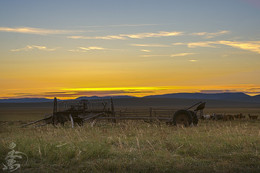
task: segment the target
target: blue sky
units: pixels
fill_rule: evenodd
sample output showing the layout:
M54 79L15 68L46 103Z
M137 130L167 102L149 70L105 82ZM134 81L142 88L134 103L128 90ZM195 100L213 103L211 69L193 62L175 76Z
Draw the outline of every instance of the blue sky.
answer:
M17 93L26 93L31 96L38 96L45 92L58 92L66 88L74 88L76 94L77 88L135 88L140 93L143 87L155 87L162 92L200 92L200 88L204 90L221 90L240 91L255 94L260 92L259 66L260 62L260 0L139 0L123 1L115 0L107 1L103 0L87 1L57 1L13 0L11 1L0 1L0 51L1 55L0 62L1 71L0 79L4 84L1 89L5 94L1 97L18 97ZM143 91L141 95L145 95L154 91ZM81 79L87 78L88 82Z
M102 1L98 0L94 1L61 1L53 0L49 1L17 0L11 1L0 1L1 6L0 19L2 25L11 27L22 26L42 27L67 29L84 27L84 26L129 24L162 24L167 25L163 27L168 28L174 26L178 29L183 29L187 30L189 26L191 31L200 31L203 27L206 30L224 29L234 29L242 31L256 26L255 30L259 29L259 22L257 22L259 15L259 6L247 0L189 0L163 0L159 2L156 0L141 0L123 1L119 0L107 1Z

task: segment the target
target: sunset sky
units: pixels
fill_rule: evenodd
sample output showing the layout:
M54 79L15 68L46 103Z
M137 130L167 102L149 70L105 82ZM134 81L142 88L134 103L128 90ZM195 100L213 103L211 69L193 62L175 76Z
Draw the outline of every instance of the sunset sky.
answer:
M63 0L46 0L42 1L30 0L1 0L0 5L0 87L1 91L0 98L42 97L51 98L55 96L62 98L75 98L81 96L127 95L140 96L170 93L189 92L218 93L223 92L244 92L251 95L260 94L260 0L128 0L77 0L73 1Z

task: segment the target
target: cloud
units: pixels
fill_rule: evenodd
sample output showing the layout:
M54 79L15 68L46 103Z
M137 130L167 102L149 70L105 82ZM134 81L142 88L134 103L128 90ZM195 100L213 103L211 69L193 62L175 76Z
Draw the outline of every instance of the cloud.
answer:
M148 26L155 26L160 24L119 24L117 25L100 25L86 26L80 26L83 28L100 28L115 27L133 27Z
M166 87L109 87L105 88L99 87L101 88L62 88L56 91L52 91L39 93L40 92L34 93L14 93L14 97L24 98L27 97L63 97L67 98L70 97L89 96L108 96L127 95L142 95L146 93L153 93L160 90L164 90L168 88Z
M154 90L163 89L166 87L111 87L105 88L105 87L103 88L63 88L60 90L65 91L113 91L122 90L127 91L136 90L140 91L145 90Z
M199 60L192 59L188 61L192 62L197 62Z
M217 90L200 90L200 93L214 94L215 93L226 93L243 92L243 93L251 95L260 94L260 88L252 88L248 87L250 88L240 88L239 90L235 89L231 89Z
M74 91L56 92L48 92L36 94L30 93L22 94L24 93L14 93L15 97L25 98L26 97L62 97L72 97L89 96L110 96L123 95L137 93L151 93L154 91L129 91L117 90L115 91Z
M179 53L177 54L173 54L169 55L165 54L161 54L147 55L141 55L141 57L163 57L161 56L166 57L179 57L191 55L196 54L194 53Z
M54 51L58 48L48 48L44 46L32 45L27 45L26 47L17 49L12 49L11 51L15 52L24 51L38 50L45 51Z
M62 88L60 91L56 92L47 92L41 93L38 95L34 95L33 93L29 94L27 93L23 94L16 94L16 96L31 97L36 97L34 96L41 97L70 97L89 96L95 96L93 95L100 96L107 96L124 95L128 94L130 95L136 93L136 94L141 93L141 94L146 93L153 93L154 91L166 89L163 87L112 87L110 88Z
M97 47L94 46L90 47L79 47L80 49L87 50L104 50L106 48L101 47Z
M186 45L190 48L201 47L208 47L215 48L217 47L213 44L218 44L215 42L192 42L194 43L189 43Z
M131 44L131 46L144 47L171 47L169 45L157 44Z
M174 31L170 32L162 31L160 31L156 33L146 33L128 34L111 35L103 36L96 36L92 37L80 36L69 36L66 38L77 39L95 39L112 40L119 40L132 39L139 39L150 38L163 37L178 36L183 35L183 32L178 32Z
M164 57L162 56L166 57L170 57L170 55L164 55L156 54L158 55L154 54L156 55L139 55L142 57Z
M241 49L246 50L260 54L260 41L256 42L242 42L226 41L219 41L219 44L227 45L233 47Z
M131 34L122 34L122 36L123 36L131 38L140 39L144 38L157 37L164 37L175 36L179 36L184 34L181 32L176 32L174 31L172 32L161 31L157 33L147 33Z
M177 54L173 54L169 56L174 57L186 56L196 54L194 53L181 53Z
M95 39L110 40L125 40L126 38L122 36L116 35L108 35L106 36L101 36L93 37L79 36L69 36L66 38L77 39Z
M134 91L136 90L129 91L119 90L115 90L113 91L69 91L62 93L52 94L54 93L47 93L42 95L45 97L71 97L88 96L106 96L123 95L137 93L143 93L143 91Z
M208 39L211 38L212 38L222 35L230 33L230 31L224 30L222 31L221 31L213 33L204 32L192 33L191 35L199 36L203 36Z
M14 28L8 27L0 27L0 31L3 32L12 32L16 33L33 34L43 35L56 34L68 34L82 32L84 31L74 30L58 30L44 29L40 28L24 27L18 27Z
M149 50L143 49L139 51L146 52L152 52Z
M213 45L218 43L216 42L211 41L207 41L205 42L197 42L183 43L173 43L173 45L186 45L190 48L203 47L210 47L214 48L217 46Z
M245 42L239 41L228 41L222 40L220 41L215 41L199 42L181 43L173 43L173 45L186 45L190 48L202 47L206 47L217 48L216 44L217 45L223 45L230 46L236 48L243 49L241 50L246 50L260 54L260 41L243 41Z
M86 52L92 50L105 50L106 48L94 46L89 46L91 47L79 47L76 49L69 50L69 51L74 52Z
M172 45L186 45L186 43L183 43L180 42L176 43L172 43Z

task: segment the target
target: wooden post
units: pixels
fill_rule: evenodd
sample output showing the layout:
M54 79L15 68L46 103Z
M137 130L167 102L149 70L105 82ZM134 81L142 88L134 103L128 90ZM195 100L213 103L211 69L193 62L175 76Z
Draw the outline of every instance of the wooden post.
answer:
M54 114L58 113L57 112L57 98L55 96L54 100L53 113Z
M57 114L57 99L55 96L54 101L53 109L52 122L53 126L54 125L56 120L57 120L57 116L56 118Z
M72 128L74 128L74 122L72 117L71 114L69 115L71 122Z

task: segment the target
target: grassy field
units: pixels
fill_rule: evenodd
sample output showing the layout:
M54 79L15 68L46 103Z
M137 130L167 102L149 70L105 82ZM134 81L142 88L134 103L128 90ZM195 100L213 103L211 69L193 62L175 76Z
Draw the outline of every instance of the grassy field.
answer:
M82 127L70 128L69 124L64 127L54 127L50 126L37 128L19 128L19 124L15 122L6 122L1 124L0 133L0 163L5 162L5 157L10 150L8 147L11 142L16 143L16 150L25 153L28 158L28 162L23 162L20 172L123 172L228 172L260 172L260 121L241 121L236 120L227 122L219 121L201 121L197 127L193 127L185 128L170 126L158 122L150 123L132 121L115 123L105 122L99 122L93 126L90 124L86 124Z
M87 123L82 127L75 127L73 130L68 123L63 127L57 127L49 126L34 128L30 127L26 128L20 128L22 123L43 118L44 115L52 112L52 103L46 103L22 104L0 104L0 161L1 165L6 162L5 158L10 150L8 147L13 141L16 145L15 150L25 153L28 158L27 163L25 157L21 162L20 172L90 172L186 172L260 172L260 118L254 121L247 118L242 120L226 121L200 121L197 127L184 128L171 126L158 122L148 123L140 121L132 121L113 123L104 121L93 124ZM234 105L230 104L225 106L216 104L209 103L205 110L205 114L218 113L235 114L239 113L248 114L259 115L260 111L259 107L247 105ZM194 103L192 100L188 103L177 100L172 100L171 105L167 105L168 107L183 108ZM144 107L144 103L139 102L132 106L132 109L140 109ZM145 102L147 111L150 106L158 105L158 102ZM129 103L119 102L116 107L124 109ZM160 107L165 106L167 104L161 103Z

